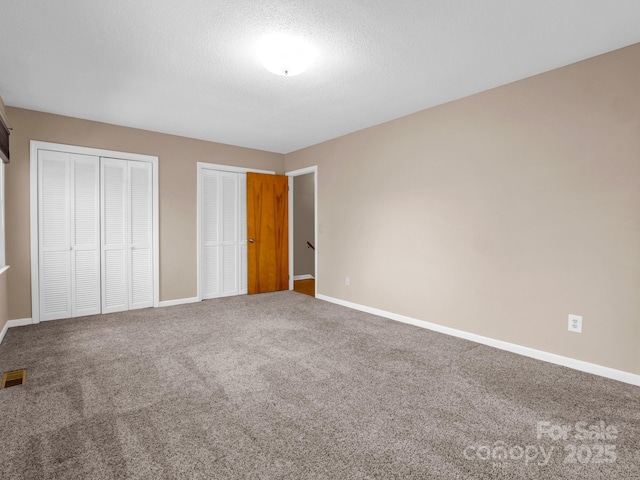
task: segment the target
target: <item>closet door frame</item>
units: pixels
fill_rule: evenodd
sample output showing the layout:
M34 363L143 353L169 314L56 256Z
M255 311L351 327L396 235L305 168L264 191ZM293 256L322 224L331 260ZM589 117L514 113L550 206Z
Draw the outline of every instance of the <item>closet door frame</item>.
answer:
M152 218L153 278L154 299L153 306L159 307L159 244L158 157L154 156L62 144L30 140L30 218L31 260L31 273L32 323L40 323L39 258L38 191L38 150L49 150L67 153L93 156L98 158L105 157L148 162L152 165L152 202L153 214Z
M208 163L206 162L197 162L197 297L198 301L203 300L201 285L201 264L202 232L201 217L203 205L203 193L201 187L203 170L213 170L221 172L239 173L244 174L250 172L275 175L275 171L262 170ZM239 228L239 232L246 232L246 229ZM239 243L248 239L240 239ZM242 218L239 214L238 223ZM243 190L238 188L246 194L246 189ZM244 217L246 222L246 214Z

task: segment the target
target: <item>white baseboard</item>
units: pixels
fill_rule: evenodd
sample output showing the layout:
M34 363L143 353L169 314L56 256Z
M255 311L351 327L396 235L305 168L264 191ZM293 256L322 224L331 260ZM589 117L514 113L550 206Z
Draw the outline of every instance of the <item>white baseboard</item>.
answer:
M314 276L309 274L305 274L303 275L296 275L292 278L294 278L294 281L299 280L314 279Z
M173 299L175 300L160 301L158 305L160 307L164 307L180 305L199 302L201 300L197 297L190 297L192 298Z
M635 374L547 352L482 336L398 314L393 313L319 294L315 298L382 317L471 341L514 353L596 375L630 384L640 387L640 375Z
M0 343L2 342L9 328L29 325L33 323L32 318L25 318L23 319L11 320L7 321L7 322L0 333Z
M0 343L2 342L9 328L17 327L22 326L33 324L32 318L23 318L25 319L10 320L7 322L0 332ZM165 307L185 304L198 302L201 300L197 297L190 298L186 298L164 301L159 302L158 307Z

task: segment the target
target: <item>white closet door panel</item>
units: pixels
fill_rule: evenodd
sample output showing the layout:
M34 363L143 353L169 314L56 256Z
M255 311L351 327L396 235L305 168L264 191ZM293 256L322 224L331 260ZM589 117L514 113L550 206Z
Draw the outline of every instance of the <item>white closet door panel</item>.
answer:
M153 306L152 269L152 261L151 248L147 249L135 249L131 251L131 286L130 309L141 308Z
M70 162L68 153L38 150L38 224L39 247L38 258L39 266L40 312L42 320L48 320L71 317L70 213Z
M151 196L152 188L151 179L152 181L151 164L143 162L129 162L130 180L130 200L131 244L138 246L150 247L152 239L152 200Z
M72 262L73 266L72 274L74 278L73 284L74 288L73 297L73 316L91 315L101 313L100 288L100 258L98 250L78 250L73 252L73 258Z
M240 259L239 257L240 264L240 268L239 272L240 276L239 283L239 294L248 294L248 270L247 259L248 251L246 243L240 246Z
M73 197L72 208L72 244L76 247L83 247L97 250L99 242L99 163L96 157L77 155L72 155L73 164L73 186L72 193Z
M222 237L223 241L222 252L222 269L221 273L222 283L222 296L238 295L238 238L239 234L238 225L238 173L223 172L221 175L222 181L221 210L222 226Z
M224 245L222 248L223 255L222 274L222 279L223 283L221 295L225 296L238 295L238 278L237 274L238 264L238 247L235 245Z
M127 241L127 185L128 179L127 162L123 160L111 159L102 158L101 162L102 168L102 214L103 226L102 231L103 243L105 246L125 248Z
M64 153L39 150L39 199L40 213L39 217L40 225L40 246L44 249L62 247L69 249L70 244L70 229L69 194L70 190L69 181L69 155Z
M221 281L220 277L221 265L220 259L221 253L221 235L220 216L221 204L220 197L222 192L220 184L221 180L220 172L203 169L201 173L201 213L200 217L201 233L201 249L200 253L201 261L200 279L201 289L200 296L204 299L215 298L221 295Z
M239 215L240 237L240 242L246 244L247 240L247 216L246 203L247 199L246 186L246 174L238 174L239 206Z
M223 240L224 244L234 245L237 243L238 231L238 177L236 173L222 173L222 196Z
M128 163L129 173L129 199L130 267L129 271L130 285L129 309L142 308L153 306L153 274L152 241L152 168L151 163L131 161Z
M71 172L72 176L71 203L71 263L72 285L72 316L76 316L97 314L101 312L100 285L100 246L99 233L100 229L99 186L99 159L95 157L82 155L71 155Z
M248 289L247 240L247 216L246 203L247 199L246 188L246 174L242 173L238 175L239 205L239 260L238 258L239 265L238 269L239 277L239 294L248 294Z
M102 298L102 309L103 313L109 313L127 310L128 306L126 267L126 250L120 249L118 250L107 250L103 251L102 275L102 287L103 291Z
M127 220L128 215L127 202L128 170L127 161L107 158L101 158L101 214L102 225L101 232L102 254L102 312L107 313L128 310L128 285L127 270L129 249L127 240L128 234Z
M218 215L219 203L218 199L219 191L219 184L220 178L218 172L207 170L203 170L201 179L202 197L202 211L201 215L202 229L201 227L203 241L207 244L215 245L219 244L219 234Z
M201 298L206 299L215 298L220 296L220 290L218 278L219 255L220 247L218 246L202 246L201 251Z
M45 251L40 253L40 314L42 320L50 320L71 317L71 289L70 252L68 251Z

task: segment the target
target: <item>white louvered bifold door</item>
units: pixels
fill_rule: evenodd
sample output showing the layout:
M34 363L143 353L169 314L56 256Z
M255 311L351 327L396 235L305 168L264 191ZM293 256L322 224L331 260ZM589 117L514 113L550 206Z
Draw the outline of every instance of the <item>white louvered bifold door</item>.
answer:
M99 163L97 157L44 150L38 150L38 178L39 296L40 318L45 321L100 313L99 200Z
M152 190L152 163L108 158L101 158L102 200L102 313L107 313L153 306L153 247L152 224L153 213Z
M200 298L206 299L247 293L247 246L246 223L246 174L203 168L200 171L200 216L199 220L200 232Z
M153 307L153 270L152 241L152 165L147 162L128 161L129 176L129 246L130 250L129 263L129 309Z
M38 224L39 246L38 258L39 266L39 297L40 319L49 320L72 317L71 299L71 255L70 232L70 163L69 154L58 152L38 150Z
M221 284L219 277L221 241L220 243L220 234L219 209L221 208L219 199L221 178L220 172L202 168L200 182L201 195L200 222L201 247L200 258L201 265L200 272L200 295L202 299L216 298L220 296Z
M100 251L99 162L97 157L82 155L70 154L71 176L70 204L71 208L70 220L71 244L71 283L72 317L101 313L100 276Z
M38 270L38 291L35 298L41 321L121 311L154 306L153 166L151 162L118 159L39 149L37 158Z
M102 280L102 312L107 313L128 310L129 306L128 293L129 289L128 282L127 268L129 251L127 219L128 213L128 162L124 160L105 158L101 158L101 188L102 226L101 230Z

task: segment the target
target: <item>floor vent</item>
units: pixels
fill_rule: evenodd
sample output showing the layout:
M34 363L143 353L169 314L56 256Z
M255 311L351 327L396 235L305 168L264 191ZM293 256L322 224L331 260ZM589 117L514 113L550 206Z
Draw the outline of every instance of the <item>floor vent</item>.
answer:
M6 372L2 375L2 382L0 386L0 389L6 388L14 386L22 385L26 383L26 369Z

